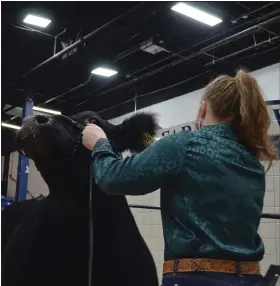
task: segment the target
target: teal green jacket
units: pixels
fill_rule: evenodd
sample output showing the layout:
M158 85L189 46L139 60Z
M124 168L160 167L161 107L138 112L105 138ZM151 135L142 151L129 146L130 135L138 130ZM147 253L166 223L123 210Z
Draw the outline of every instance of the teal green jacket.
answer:
M230 127L225 125L204 126L200 131L185 132L185 131L165 137L158 141L141 153L124 159L120 158L118 154L114 153L108 139L102 139L97 142L92 153L92 164L95 182L107 195L143 195L161 188L161 209L165 247L165 260L183 258L208 258L247 261L260 261L264 253L264 247L261 239L257 232L259 226L263 205L265 189L265 170L260 161L241 145Z

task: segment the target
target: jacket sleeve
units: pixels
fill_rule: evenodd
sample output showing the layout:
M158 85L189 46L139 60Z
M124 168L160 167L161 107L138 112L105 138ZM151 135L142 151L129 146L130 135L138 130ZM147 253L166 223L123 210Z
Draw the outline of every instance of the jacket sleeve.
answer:
M154 191L162 187L173 176L177 175L183 163L183 148L177 147L181 144L176 144L178 140L176 140L175 134L163 138L153 144L141 153L130 156L123 159L113 152L111 145L107 139L100 139L96 144L92 153L92 161L93 175L95 182L103 191L109 195L143 195Z

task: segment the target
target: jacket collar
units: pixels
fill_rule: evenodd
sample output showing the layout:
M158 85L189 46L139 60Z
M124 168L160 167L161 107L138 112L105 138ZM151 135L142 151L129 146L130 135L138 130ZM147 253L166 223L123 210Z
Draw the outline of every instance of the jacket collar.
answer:
M222 124L218 124L214 125L208 125L201 128L201 132L203 132L215 134L220 137L232 139L237 141L237 137L233 130L233 129L230 125Z

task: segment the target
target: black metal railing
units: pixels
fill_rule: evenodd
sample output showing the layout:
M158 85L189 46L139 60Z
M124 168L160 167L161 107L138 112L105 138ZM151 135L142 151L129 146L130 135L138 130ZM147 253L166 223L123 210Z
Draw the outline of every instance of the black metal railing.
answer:
M130 204L129 207L132 208L146 209L155 210L159 210L162 209L158 206L156 206L142 205ZM280 213L263 213L261 217L264 218L271 219L275 219L280 220Z

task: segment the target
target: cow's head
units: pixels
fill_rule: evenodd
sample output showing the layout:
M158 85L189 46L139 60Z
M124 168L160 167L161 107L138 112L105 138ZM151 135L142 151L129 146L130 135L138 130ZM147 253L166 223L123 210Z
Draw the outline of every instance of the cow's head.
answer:
M16 142L18 151L33 160L36 166L49 186L51 192L61 193L62 196L66 188L71 193L77 187L81 188L82 183L88 184L88 180L90 161L90 151L83 147L81 141L81 135L84 127L89 121L101 127L105 132L112 145L116 152L121 152L128 149L134 152L140 152L151 143L150 138L154 137L157 126L156 120L154 114L141 113L137 114L126 120L121 125L114 125L104 120L94 112L88 111L69 117L61 115L54 115L50 116L42 115L37 115L25 119L23 124L16 136Z

